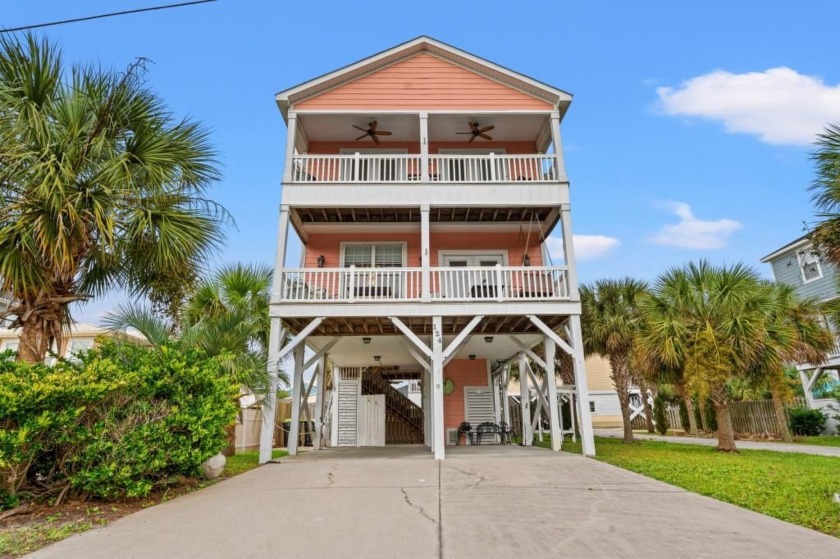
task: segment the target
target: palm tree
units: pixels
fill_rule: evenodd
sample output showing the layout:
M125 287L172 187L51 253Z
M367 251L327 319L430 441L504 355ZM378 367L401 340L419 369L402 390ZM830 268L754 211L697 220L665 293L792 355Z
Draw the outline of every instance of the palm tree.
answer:
M203 128L189 120L175 120L160 99L145 86L143 61L134 62L123 72L106 71L94 66L74 65L66 70L57 45L30 35L22 39L6 36L0 39L0 235L0 291L10 293L16 303L1 313L0 318L13 317L13 326L22 328L19 359L38 363L71 322L70 304L100 295L113 288L124 288L137 295L160 295L161 285L173 286L167 279L191 276L223 239L222 226L229 218L225 210L205 197L206 189L219 178L215 156Z
M225 365L227 369L240 382L253 392L261 394L268 390L270 381L266 373L269 332L268 310L272 272L268 266L236 264L224 267L209 278L202 280L186 302L186 311L178 328L173 329L172 325L147 308L134 304L119 307L104 319L105 326L118 332L134 327L154 345L177 341L183 344L200 348L211 356L228 355ZM280 369L278 379L281 384L288 385L288 375Z
M628 443L634 441L630 417L630 398L629 389L634 379L631 363L634 344L641 325L641 318L638 307L639 302L647 292L647 284L631 278L625 278L617 280L600 280L591 285L583 285L580 290L582 310L581 317L585 354L597 353L609 359L611 368L611 375L620 403L623 421L624 441Z
M833 347L834 340L820 313L820 307L816 300L798 298L794 287L784 284L767 284L774 297L767 345L758 365L757 375L761 381L765 380L770 391L778 424L784 440L791 441L792 437L788 427L784 405L788 403L793 395L791 384L785 372L786 365L790 363L811 363L817 365L825 361L827 354Z
M718 426L718 449L724 451L736 450L729 409L728 382L733 377L744 376L756 370L766 351L773 299L772 291L766 288L755 271L741 264L714 268L706 260L669 270L659 278L651 294L642 301L640 306L645 326L639 341L640 348L651 362L658 363L671 370L681 371L687 391L703 400L710 396L714 405Z

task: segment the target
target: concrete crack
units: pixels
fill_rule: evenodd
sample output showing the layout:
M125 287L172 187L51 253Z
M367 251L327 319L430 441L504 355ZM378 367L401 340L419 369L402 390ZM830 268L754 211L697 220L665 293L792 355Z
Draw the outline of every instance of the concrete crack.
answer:
M410 498L405 488L406 487L400 487L401 491L404 497L405 502L411 507L415 509L424 517L431 521L433 524L438 525L438 521L426 513L424 508L411 502Z
M327 474L328 482L325 488L328 488L332 486L334 482L334 473L337 468L337 466L332 466L330 470Z
M483 483L490 480L477 472L467 471L454 467L449 466L454 470L467 476L477 478L478 481L470 487L477 487Z

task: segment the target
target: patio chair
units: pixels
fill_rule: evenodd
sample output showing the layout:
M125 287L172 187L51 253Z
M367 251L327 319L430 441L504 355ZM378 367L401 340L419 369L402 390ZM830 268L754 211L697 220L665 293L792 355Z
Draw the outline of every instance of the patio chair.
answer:
M466 435L468 440L472 446L474 443L474 433L471 424L468 422L462 422L458 428L456 442L456 446L460 445L460 442L462 435Z
M499 433L501 441L501 444L505 444L510 445L512 441L513 432L506 422L501 421L498 425L499 429Z
M491 422L484 422L479 425L476 430L477 444L481 445L484 438L488 436L494 441L495 441L498 435L501 444L501 437L499 429L499 426Z

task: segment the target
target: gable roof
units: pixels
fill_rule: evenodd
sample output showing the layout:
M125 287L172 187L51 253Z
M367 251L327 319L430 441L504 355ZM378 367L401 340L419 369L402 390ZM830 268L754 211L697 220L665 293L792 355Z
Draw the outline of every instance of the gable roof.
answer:
M573 97L569 93L489 61L427 36L421 36L409 41L283 91L276 94L276 100L285 121L287 119L289 108L294 104L423 52L429 53L454 63L476 73L545 101L558 108L562 119Z
M765 263L793 250L810 244L809 233L802 236L767 255L761 258L761 262Z

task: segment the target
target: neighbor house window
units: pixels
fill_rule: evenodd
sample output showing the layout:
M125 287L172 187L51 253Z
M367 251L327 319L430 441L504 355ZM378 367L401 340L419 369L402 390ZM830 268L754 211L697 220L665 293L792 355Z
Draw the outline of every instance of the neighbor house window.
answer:
M811 247L798 251L797 254L802 279L803 279L804 284L822 277L822 272L818 254Z

